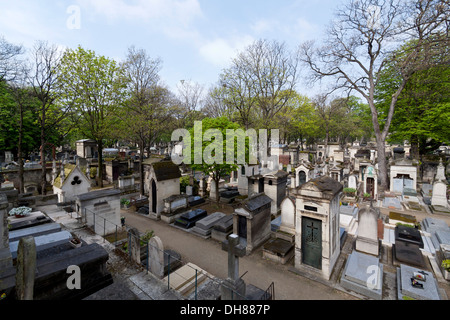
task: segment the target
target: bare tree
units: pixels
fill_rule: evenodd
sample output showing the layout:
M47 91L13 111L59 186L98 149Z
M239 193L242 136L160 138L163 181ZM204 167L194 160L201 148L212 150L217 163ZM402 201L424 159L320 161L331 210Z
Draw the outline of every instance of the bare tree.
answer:
M27 81L33 90L35 95L39 101L39 115L41 135L40 134L41 144L40 148L41 154L42 173L41 176L41 193L46 195L46 169L45 148L48 142L46 134L49 128L53 128L65 117L68 107L65 111L56 107L54 103L56 99L58 82L58 65L61 58L62 54L55 45L51 46L46 42L42 41L37 41L32 52L32 64L29 69L30 71L27 76Z
M181 122L181 127L187 127L192 125L194 120L196 120L196 112L201 110L204 102L204 95L203 97L204 88L202 85L196 82L184 80L181 80L179 85L177 85L178 93L177 97L182 110L180 114L179 114Z
M227 102L226 100L224 87L218 86L213 86L209 89L205 99L204 104L202 111L208 117L215 118L224 116L231 120L232 118L232 114L233 110Z
M128 88L129 98L120 112L124 112L123 122L122 123L125 127L123 131L131 139L138 143L140 151L140 161L139 165L140 181L140 195L144 196L144 182L143 159L146 147L149 147L155 140L160 130L165 124L164 119L161 118L162 115L168 116L169 114L164 108L164 100L168 90L158 84L160 79L159 74L162 64L161 59L152 59L145 50L136 48L133 46L129 48L126 61L122 64L122 68Z
M312 71L310 80L314 82L329 78L336 80L331 85L330 92L337 90L357 91L367 102L371 111L372 121L377 142L378 154L379 175L381 179L381 189L386 189L388 185L385 149L385 143L394 112L396 102L407 81L414 73L423 68L427 67L436 48L445 48L442 42L448 42L448 1L426 0L350 0L343 7L338 9L334 20L327 31L327 36L322 46L317 47L313 42L307 42L300 46L300 58ZM405 56L397 58L397 70L401 75L402 81L392 97L388 114L385 119L379 119L374 96L378 80L377 76L383 68L388 58L392 58L391 53L402 43L407 40L415 40L415 45ZM446 33L444 37L434 36L442 32Z
M297 70L298 58L289 53L284 43L280 43L276 41L258 40L249 46L234 59L232 61L232 66L225 70L220 78L221 85L228 90L227 95L230 104L234 105L240 115L243 124L247 129L256 114L266 127L276 114L285 107L289 100L294 96L295 92L294 88L297 83Z
M21 61L17 58L24 53L24 48L20 45L15 45L8 42L2 37L0 37L0 81L11 81L15 79L18 75L20 71L21 67Z

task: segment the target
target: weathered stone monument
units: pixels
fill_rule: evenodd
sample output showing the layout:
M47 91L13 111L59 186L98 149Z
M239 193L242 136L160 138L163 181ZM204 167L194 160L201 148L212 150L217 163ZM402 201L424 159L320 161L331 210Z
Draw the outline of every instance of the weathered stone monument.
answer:
M128 235L129 237L129 241L128 248L130 256L132 260L139 264L141 263L141 259L140 252L141 254L140 245L140 235L139 231L135 228L131 228Z
M9 247L9 238L7 213L8 205L7 197L4 193L0 193L0 270L4 270L7 268L12 266L12 260L11 253Z
M179 178L181 177L181 173L177 165L176 165L171 161L160 161L147 166L145 166L146 174L145 178L146 190L148 190L149 200L149 217L151 217L159 220L161 213L164 209L164 199L168 198L173 195L180 195L180 183Z
M328 280L330 277L340 253L339 205L339 196L343 188L341 184L335 180L327 176L323 176L318 178L313 179L292 191L292 195L296 198L295 249L295 268L315 274Z
M36 247L34 237L28 236L20 239L19 244L17 255L17 259L16 266L17 264L16 279L16 296L18 300L33 300L34 294L34 287L36 268Z
M379 255L378 227L378 218L379 214L375 208L374 209L371 203L370 207L362 208L359 213L359 224L356 237L356 241L355 246L356 250L361 252L370 254L375 256Z
M228 240L222 243L222 249L228 251L228 276L226 280L222 280L221 287L221 300L244 300L246 295L246 286L244 281L240 278L239 273L239 257L244 257L246 251L244 246L239 243L239 236L235 234L228 235Z
M448 209L447 190L447 186L445 174L445 168L442 163L442 159L441 159L437 169L437 171L433 185L433 188L431 200L431 205L434 210L439 210L440 208L444 210Z
M161 279L164 277L164 248L161 239L157 236L153 236L148 243L148 248L149 246L148 253L147 262L149 267L149 271L155 276Z

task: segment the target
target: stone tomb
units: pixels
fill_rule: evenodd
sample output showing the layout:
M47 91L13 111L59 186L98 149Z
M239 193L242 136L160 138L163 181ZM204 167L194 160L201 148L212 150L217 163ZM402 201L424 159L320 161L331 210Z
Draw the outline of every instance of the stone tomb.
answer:
M71 238L72 240L72 235L67 231L59 231L61 232L56 232L35 237L36 250L37 252L66 243L68 243ZM13 260L17 257L17 253L19 242L19 240L10 242L10 249Z
M190 211L183 214L177 219L175 220L174 225L180 227L184 229L189 229L195 226L195 223L200 220L207 216L207 212L205 210L201 209L197 209Z
M48 223L53 221L50 218L41 212L39 211L34 211L36 212L31 212L28 216L19 218L13 216L9 216L8 218L9 230L10 231L21 229Z
M292 195L296 198L295 249L295 268L301 271L305 271L319 276L327 280L330 279L334 266L340 254L339 201L343 186L335 180L327 176L323 176L311 180L299 187L292 190Z
M418 300L441 300L436 280L431 272L414 267L409 266L402 264L397 269L397 287L398 299L401 300L411 298ZM425 277L425 281L417 280L419 287L413 286L411 278L414 278L414 273L422 273Z
M233 231L233 215L226 215L216 222L211 231L211 238L220 242L222 242L226 240L229 234L230 235Z
M194 227L192 229L193 234L199 235L200 236L206 239L210 237L211 235L211 231L215 224L221 219L225 216L225 214L221 212L215 212L207 216L196 222Z
M382 300L383 270L383 266L377 257L359 252L353 251L348 257L345 267L340 280L341 286L348 290L355 292L376 300Z
M245 244L247 254L250 254L254 249L267 240L270 236L271 228L270 224L271 222L271 213L270 211L272 199L262 193L252 196L243 202L239 208L236 208L233 214L233 233L239 236Z
M189 206L191 207L196 206L205 202L205 199L203 197L199 196L189 196L188 201Z
M228 187L225 191L221 191L220 194L220 201L225 203L229 203L233 202L236 197L239 196L239 192L237 188L238 187Z

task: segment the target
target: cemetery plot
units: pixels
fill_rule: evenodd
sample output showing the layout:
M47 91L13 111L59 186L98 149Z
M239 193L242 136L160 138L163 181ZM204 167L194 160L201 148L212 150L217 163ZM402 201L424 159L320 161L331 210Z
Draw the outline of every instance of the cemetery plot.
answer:
M177 220L176 218L174 225L180 227L184 229L188 229L194 227L195 223L201 219L207 216L207 212L205 210L201 209L197 209L190 211L181 215Z
M353 251L349 256L346 263L345 268L341 277L340 284L346 289L358 293L376 300L382 300L383 274L383 265L380 263L378 258L371 255L355 251Z
M199 235L200 236L206 239L210 237L212 228L213 228L216 223L225 216L225 214L221 212L215 212L206 217L203 218L195 223L195 225L192 229L193 234Z
M216 222L211 231L211 238L220 242L222 242L226 240L228 235L230 235L233 231L233 216L231 215L226 215Z
M436 280L435 279L431 272L402 264L397 269L397 287L398 299L401 300L410 298L420 300L441 300ZM421 280L414 276L418 274L423 276Z

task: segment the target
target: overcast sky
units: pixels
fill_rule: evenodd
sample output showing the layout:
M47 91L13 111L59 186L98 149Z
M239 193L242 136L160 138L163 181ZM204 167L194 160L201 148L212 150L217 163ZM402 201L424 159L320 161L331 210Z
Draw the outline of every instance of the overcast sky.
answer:
M29 50L36 40L44 40L62 47L76 48L79 44L84 48L117 60L123 60L129 47L143 48L154 58L160 57L164 63L161 72L162 80L175 92L181 80L197 82L208 88L217 81L221 70L229 65L230 60L240 51L257 39L275 39L284 43L293 51L302 41L323 38L326 25L330 22L334 10L341 1L333 0L259 0L65 0L0 0L0 36L15 44L21 44ZM312 91L305 88L301 82L297 90L302 94L310 95Z

